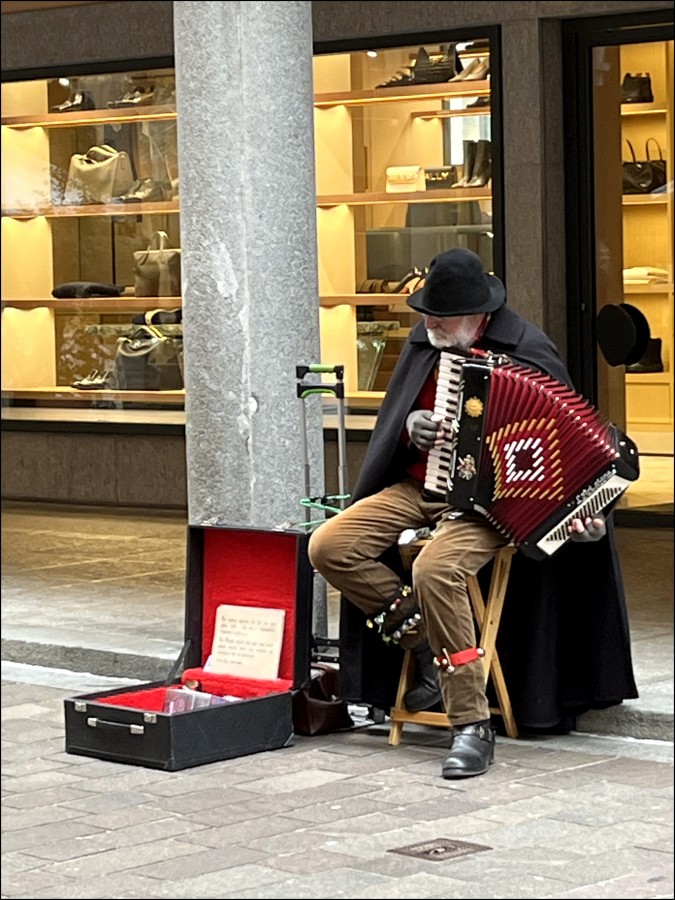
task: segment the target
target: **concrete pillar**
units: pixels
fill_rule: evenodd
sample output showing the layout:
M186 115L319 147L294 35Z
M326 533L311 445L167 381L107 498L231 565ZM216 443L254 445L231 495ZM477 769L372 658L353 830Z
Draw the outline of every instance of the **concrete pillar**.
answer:
M296 395L295 364L319 362L319 311L317 282L312 87L311 2L183 2L174 3L182 245L189 522L268 527L305 518L298 502L304 494L299 402ZM317 493L323 484L323 442L319 399L307 409L310 457Z
M505 22L502 27L504 180L506 271L508 304L544 329L556 343L564 357L566 351L566 313L564 223L564 145L562 115L562 59L560 41L560 22L544 22L523 18Z

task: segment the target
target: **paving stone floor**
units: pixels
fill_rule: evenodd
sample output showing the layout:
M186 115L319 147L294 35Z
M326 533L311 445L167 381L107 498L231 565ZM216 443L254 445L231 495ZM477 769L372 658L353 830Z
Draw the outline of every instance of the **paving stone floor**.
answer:
M79 692L104 688L103 680L9 663L2 666L2 898L50 898L324 898L673 898L673 749L671 743L575 734L514 740L498 738L495 763L485 776L450 783L439 776L447 738L437 730L406 726L400 746L388 747L386 727L376 725L316 738L297 738L291 747L171 773L64 753L63 698ZM441 849L420 859L397 852L419 844Z
M146 514L100 509L55 508L25 504L4 504L2 519L2 659L111 676L155 680L165 677L182 646L185 596L186 525L183 514ZM673 532L667 529L617 528L617 538L625 580L630 617L633 656L640 697L612 709L584 714L579 721L580 730L658 739L673 739ZM337 605L329 595L326 613L329 634L337 635Z
M2 825L2 898L287 898L434 897L499 898L673 898L673 751L672 532L619 529L640 698L621 721L622 736L584 733L513 740L498 737L495 765L482 777L450 783L439 777L448 737L443 731L406 726L400 746L388 747L386 725L372 725L318 738L297 738L291 747L172 773L66 754L64 744L63 698L112 686L152 661L163 678L182 641L186 526L182 516L125 516L104 511L42 510L15 505L3 510ZM656 722L669 740L645 740L641 729ZM421 844L429 851L423 858L398 852Z

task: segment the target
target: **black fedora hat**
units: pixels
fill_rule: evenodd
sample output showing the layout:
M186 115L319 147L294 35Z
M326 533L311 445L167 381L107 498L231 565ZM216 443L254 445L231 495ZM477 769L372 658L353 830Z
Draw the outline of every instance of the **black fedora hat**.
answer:
M596 318L596 333L598 344L609 366L631 365L637 362L645 353L650 339L650 328L648 320L638 308L626 303L613 304L609 303L602 307Z
M454 248L438 255L431 261L424 285L420 290L411 294L407 301L409 306L422 314L439 317L463 316L493 312L505 303L505 288L500 279L485 272L482 262L479 256L471 251L461 248Z

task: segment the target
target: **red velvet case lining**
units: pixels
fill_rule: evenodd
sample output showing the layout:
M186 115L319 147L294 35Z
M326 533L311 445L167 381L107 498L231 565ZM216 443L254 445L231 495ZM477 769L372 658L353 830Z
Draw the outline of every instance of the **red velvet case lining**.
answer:
M200 690L218 695L229 694L247 699L290 690L294 680L297 580L297 536L281 532L247 530L214 529L204 531L204 544L202 648L202 666L211 652L217 606L223 603L245 606L281 608L285 610L284 631L278 679L273 680L243 679L227 675L204 672L201 666L184 670L181 681L198 681ZM132 691L101 698L97 702L151 711L162 711L166 688L162 686L146 690ZM199 598L187 598L187 602L197 602Z
M117 694L106 697L97 698L96 702L101 704L131 708L151 712L163 712L165 694L169 687L173 687L177 685L168 685ZM290 684L284 688L275 687L271 689L269 686L272 682L231 679L227 682L220 680L217 691L214 686L208 687L202 683L202 690L218 695L231 694L246 700L290 689ZM274 686L282 682L273 682ZM224 680L224 675L219 677Z

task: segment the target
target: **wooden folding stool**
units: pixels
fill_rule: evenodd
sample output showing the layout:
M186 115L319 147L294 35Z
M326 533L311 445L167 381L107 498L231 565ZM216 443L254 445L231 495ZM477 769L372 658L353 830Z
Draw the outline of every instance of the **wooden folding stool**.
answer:
M507 735L512 738L518 738L518 731L513 715L509 696L496 648L496 643L512 560L515 548L509 545L499 550L494 559L487 601L484 600L477 576L470 576L467 581L468 591L479 635L478 644L484 652L482 659L486 680L491 676L497 700L499 706L490 708L491 714L502 715ZM391 722L388 743L393 746L399 745L404 723L414 723L449 729L449 721L445 712L433 712L429 711L409 712L404 705L404 698L412 682L415 666L413 652L406 649L401 671L395 703L390 713ZM410 569L415 557L430 538L416 541L401 549L404 565Z

